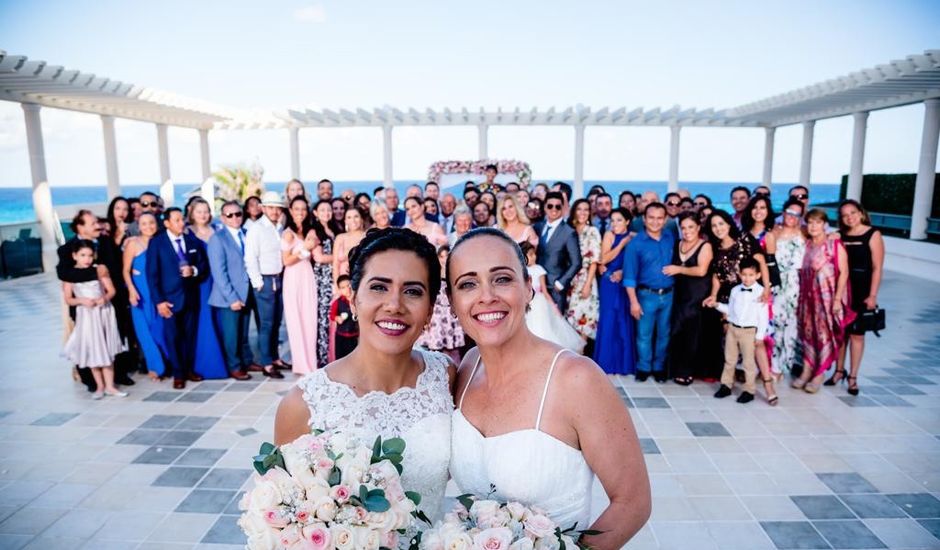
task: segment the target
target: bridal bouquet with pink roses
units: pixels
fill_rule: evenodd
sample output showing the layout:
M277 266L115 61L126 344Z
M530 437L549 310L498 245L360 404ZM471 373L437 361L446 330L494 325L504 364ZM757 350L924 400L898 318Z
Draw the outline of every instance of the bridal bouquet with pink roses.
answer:
M377 438L372 446L364 445L356 435L340 431L315 431L281 447L265 442L255 460L255 487L246 493L240 503L242 514L237 523L247 535L247 549L252 550L375 550L397 548L399 535L412 525L415 517L425 518L417 508L421 495L403 490L400 475L405 442L398 438L384 440Z
M599 534L599 531L575 531L575 525L564 530L547 516L545 512L533 506L526 506L518 502L500 502L495 500L481 499L472 495L460 495L454 509L432 528L424 530L413 538L410 550L573 550L587 547L577 542L582 534Z

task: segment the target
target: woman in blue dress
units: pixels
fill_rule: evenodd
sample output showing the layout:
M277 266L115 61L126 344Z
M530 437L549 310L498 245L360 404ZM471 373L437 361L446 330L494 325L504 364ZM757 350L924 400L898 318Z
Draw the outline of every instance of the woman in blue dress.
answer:
M200 305L197 329L194 368L195 373L207 379L220 379L229 377L217 331L214 322L212 307L208 304L213 282L211 273L207 273L200 286ZM204 199L198 198L191 201L188 223L188 231L199 240L200 244L203 248L202 254L206 254L205 245L214 233L211 223L212 217L209 205Z
M632 238L628 230L631 216L624 208L617 208L610 213L611 228L603 237L601 248L601 275L599 285L599 316L593 360L608 374L632 374L635 369L634 321L629 313L629 306L622 282L622 271L623 251Z
M140 235L135 237L129 237L125 240L123 258L123 277L128 289L131 317L140 349L150 377L155 379L164 377L166 371L163 356L165 347L163 341L163 318L158 315L154 304L151 299L146 276L146 251L150 240L157 232L157 219L150 211L141 214L137 221Z

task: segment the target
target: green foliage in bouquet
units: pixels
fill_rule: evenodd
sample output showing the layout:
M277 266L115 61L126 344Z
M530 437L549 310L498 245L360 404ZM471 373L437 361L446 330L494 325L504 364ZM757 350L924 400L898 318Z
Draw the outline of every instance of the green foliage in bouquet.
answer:
M253 458L253 464L255 469L260 475L264 475L267 471L275 467L286 469L283 457L278 447L268 442L264 442L259 449L259 454Z

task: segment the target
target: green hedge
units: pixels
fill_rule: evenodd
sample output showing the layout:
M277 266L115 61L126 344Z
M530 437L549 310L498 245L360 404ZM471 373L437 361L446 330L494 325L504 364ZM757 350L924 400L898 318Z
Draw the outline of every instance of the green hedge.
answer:
M864 174L863 179L861 202L867 210L874 212L911 216L912 212L916 178L916 174ZM940 193L936 192L940 187L940 174L936 174L935 190L932 202L931 217L940 217ZM840 194L840 199L845 199L848 180L848 175L843 175L841 179Z

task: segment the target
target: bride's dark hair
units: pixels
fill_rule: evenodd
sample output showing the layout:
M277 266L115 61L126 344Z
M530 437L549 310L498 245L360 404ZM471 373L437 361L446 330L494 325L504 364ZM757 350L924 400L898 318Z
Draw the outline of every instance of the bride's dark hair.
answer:
M408 229L392 227L382 229L370 229L360 243L349 252L350 280L351 287L354 292L358 290L365 272L366 265L369 259L376 254L387 251L400 251L411 252L417 255L426 266L428 275L427 286L431 304L434 304L440 291L441 283L440 277L435 275L441 269L436 250L423 235Z
M530 276L527 267L527 261L523 252L518 243L517 243L502 230L492 227L479 227L468 232L458 239L452 248L445 264L445 278L448 282L446 291L450 294L452 286L450 279L450 274L451 270L450 265L453 257L464 243L475 238L487 236L496 238L508 244L513 250L518 261L519 261L524 280L529 282Z

